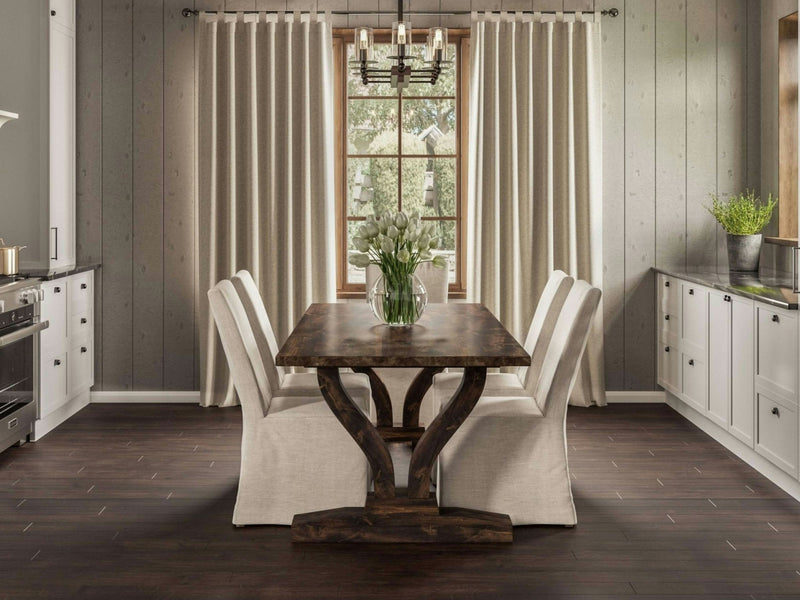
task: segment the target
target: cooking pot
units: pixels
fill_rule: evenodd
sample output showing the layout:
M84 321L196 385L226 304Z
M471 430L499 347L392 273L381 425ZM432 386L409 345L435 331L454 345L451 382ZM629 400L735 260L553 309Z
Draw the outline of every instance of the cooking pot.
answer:
M0 275L15 275L18 273L19 265L19 251L27 247L28 246L6 246L4 240L0 237Z

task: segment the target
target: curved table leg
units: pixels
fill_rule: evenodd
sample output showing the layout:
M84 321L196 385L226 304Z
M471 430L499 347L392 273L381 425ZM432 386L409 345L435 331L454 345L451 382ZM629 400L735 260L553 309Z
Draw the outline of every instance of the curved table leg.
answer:
M417 375L408 389L406 393L403 410L403 427L419 427L419 414L422 402L428 390L432 384L434 375L440 373L445 369L442 367L424 367Z
M394 472L392 460L388 449L378 431L369 420L355 405L343 385L338 368L320 367L317 371L319 385L324 398L334 414L357 443L367 458L372 468L374 479L375 497L380 499L393 498L395 494Z
M371 391L377 414L377 423L378 427L392 427L393 423L393 416L391 400L387 389L385 385L372 368L366 367L353 367L352 370L357 373L366 374L369 378Z
M459 387L446 407L432 422L420 439L411 457L408 480L408 497L418 499L429 498L430 475L433 464L442 449L465 420L478 401L485 385L486 375L486 367L466 367Z

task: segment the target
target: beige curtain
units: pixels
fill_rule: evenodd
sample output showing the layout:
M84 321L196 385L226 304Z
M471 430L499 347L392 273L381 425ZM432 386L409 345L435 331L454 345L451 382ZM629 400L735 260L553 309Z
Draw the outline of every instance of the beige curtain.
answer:
M506 15L474 15L471 33L471 81L469 126L468 293L471 301L484 303L519 340L524 340L537 301L552 269L561 269L600 288L602 284L602 187L600 23L586 22L580 14L567 21L559 14L550 23L531 16L521 19ZM605 404L602 340L602 313L600 309L571 402L578 405Z
M197 87L199 291L202 380L201 404L226 406L236 403L224 356L209 313L206 291L221 279L231 277L239 268L251 271L264 298L278 341L282 343L310 303L335 300L335 254L333 166L334 152L332 78L333 71L331 25L315 15L241 14L202 14L198 22Z

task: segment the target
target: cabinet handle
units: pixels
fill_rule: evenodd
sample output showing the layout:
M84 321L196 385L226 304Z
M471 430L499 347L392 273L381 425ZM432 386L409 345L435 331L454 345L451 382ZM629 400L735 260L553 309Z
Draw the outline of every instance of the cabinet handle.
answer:
M668 314L666 314L665 317L664 317L666 321L669 321L670 319L670 315Z
M51 10L50 12L51 16L56 16L56 10Z
M731 296L727 295L725 295L723 299L724 299L725 302L731 302Z
M82 354L87 352L87 347L83 346L82 346L80 350Z
M54 289L54 293L59 293L61 292L61 288L59 287L55 287Z
M87 285L86 283L82 283L80 286L80 289L84 290L87 289Z
M664 287L670 287L670 283L669 281L665 281L664 285L666 286Z
M773 314L771 320L776 323L779 322L779 317L777 314Z
M670 352L670 347L668 346L665 347L665 352Z
M85 318L81 318L80 321L81 324L85 324L87 323L87 319Z
M695 362L694 359L689 359L688 363L690 366L694 366Z
M51 227L50 229L53 237L52 241L52 245L54 253L55 254L49 258L52 260L58 260L58 227Z
M692 288L690 288L688 292L690 296L691 295L694 295L694 289Z
M54 366L60 366L61 364L61 360L57 359L55 359L54 362Z
M771 413L779 418L780 418L780 412L778 408L779 407L773 407L771 411Z

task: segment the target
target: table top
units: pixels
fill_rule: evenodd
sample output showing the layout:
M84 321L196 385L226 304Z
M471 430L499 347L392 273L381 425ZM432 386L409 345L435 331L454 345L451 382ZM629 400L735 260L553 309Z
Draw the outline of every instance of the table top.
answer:
M281 366L326 367L481 367L524 366L530 365L530 357L523 348L486 307L480 304L457 303L428 305L419 321L411 327L390 327L378 322L367 303L335 303L331 304L312 304L306 312L277 355L276 363Z

